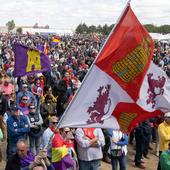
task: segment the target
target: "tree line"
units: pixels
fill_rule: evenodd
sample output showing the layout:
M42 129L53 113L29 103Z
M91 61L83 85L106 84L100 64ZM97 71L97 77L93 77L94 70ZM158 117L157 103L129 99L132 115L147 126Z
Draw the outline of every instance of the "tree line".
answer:
M108 35L112 29L114 25L115 24L110 25L110 26L106 24L102 26L102 25L95 26L93 25L88 26L84 23L82 23L78 25L75 30L76 33L86 34L91 33L95 33L93 32L105 35ZM148 30L148 32L158 33L165 34L166 34L170 33L170 25L166 25L156 26L152 24L147 24L143 26ZM8 26L8 30L9 32L15 28L15 24L14 20L12 20L6 23L7 28ZM22 33L22 28L20 27L15 30L19 33ZM35 23L33 27L34 28L39 28L38 23ZM42 28L50 29L49 25L47 25Z
M82 24L79 24L76 28L75 32L78 33L84 34L88 33L92 33L95 32L101 34L108 35L112 29L114 25L115 24L110 25L110 26L106 24L102 26L100 25L96 26L92 25L88 26L84 23L80 23ZM151 24L147 24L143 26L149 31L147 32L157 33L166 34L170 33L170 25L166 25L156 26Z

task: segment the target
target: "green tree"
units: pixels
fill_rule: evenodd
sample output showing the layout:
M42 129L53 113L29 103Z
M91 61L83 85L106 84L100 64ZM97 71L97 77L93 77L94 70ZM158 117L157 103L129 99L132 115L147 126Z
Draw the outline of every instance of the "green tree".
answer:
M15 28L15 24L14 20L10 20L12 21L8 21L6 24L7 28L8 28L8 32L9 32Z
M160 33L165 34L166 34L170 33L170 25L161 25L159 31L160 29Z
M22 27L18 27L16 31L17 33L22 34L22 30L23 32Z
M146 31L151 32L156 33L157 31L157 27L151 24L147 24L143 26L148 30Z
M102 33L105 35L108 35L110 32L109 26L106 24L105 24L102 29Z
M97 27L93 25L92 25L88 27L84 22L83 24L79 24L77 28L76 29L76 33L90 33L94 32L105 35L108 35L112 29L114 25L115 24L113 24L109 26L106 24L102 27L103 26L99 25ZM166 34L170 33L170 25L166 25L156 26L152 24L147 24L143 26L147 29L148 32L159 33Z
M34 28L38 28L38 23L35 23L33 27Z
M45 25L45 28L48 29L51 27L49 25Z
M83 24L79 24L76 29L76 33L80 33L81 34L89 32L88 31L88 27L84 22Z
M88 27L88 29L87 33L92 33L97 31L96 26L92 25Z

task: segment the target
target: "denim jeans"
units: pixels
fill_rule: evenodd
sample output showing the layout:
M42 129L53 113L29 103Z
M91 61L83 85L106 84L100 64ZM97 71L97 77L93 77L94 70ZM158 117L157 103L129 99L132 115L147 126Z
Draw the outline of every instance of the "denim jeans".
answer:
M111 158L112 170L118 170L118 162L119 164L120 170L126 170L126 156L123 155L117 158L111 156Z
M16 143L14 142L8 141L7 148L7 159L11 158L16 152Z
M35 146L36 154L37 156L38 154L40 149L41 143L41 136L39 137L33 137L29 136L30 146L30 150L33 154L34 152L34 148Z
M99 170L100 160L85 161L79 160L79 170Z

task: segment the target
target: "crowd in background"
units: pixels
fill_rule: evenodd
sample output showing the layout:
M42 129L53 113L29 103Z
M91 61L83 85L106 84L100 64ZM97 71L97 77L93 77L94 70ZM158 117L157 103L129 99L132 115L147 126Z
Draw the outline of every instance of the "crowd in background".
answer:
M25 35L9 34L0 34L0 124L2 141L7 142L7 150L6 148L7 161L6 170L21 170L31 169L35 170L46 169L50 170L54 169L69 170L75 169L86 170L98 170L100 166L100 159L111 164L113 170L118 169L118 162L121 170L126 170L126 163L127 147L128 143L136 145L136 153L134 157L135 166L144 170L145 167L141 157L149 158L148 155L151 141L156 144L155 153L158 156L164 155L160 159L158 170L167 165L166 157L170 151L168 149L170 145L170 114L161 115L155 118L147 120L141 123L129 134L125 134L118 130L94 128L70 128L56 129L57 124L76 91L80 86L84 77L95 59L105 41L106 37L92 34L86 35L76 34L72 36L67 35L59 37L60 41L57 45L52 43L53 35L38 35L40 34L30 35L29 33ZM31 48L42 49L48 56L51 63L51 70L46 72L29 75L16 78L13 77L15 59L12 47L15 42L24 44ZM166 43L156 42L154 51L153 62L163 69L170 78L170 44Z

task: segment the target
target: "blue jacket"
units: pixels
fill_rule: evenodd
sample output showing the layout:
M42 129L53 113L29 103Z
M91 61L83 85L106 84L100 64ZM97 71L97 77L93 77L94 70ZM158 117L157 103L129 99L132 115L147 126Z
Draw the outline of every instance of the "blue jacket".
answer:
M25 115L19 115L18 119L15 115L13 115L11 116L7 119L7 127L8 137L9 141L15 143L20 139L26 137L27 133L30 131L30 127L29 126L28 121Z
M116 145L122 146L127 145L128 145L128 138L127 134L123 133L123 136L121 140L116 143ZM113 134L113 130L115 129L108 129L108 134L111 138Z

